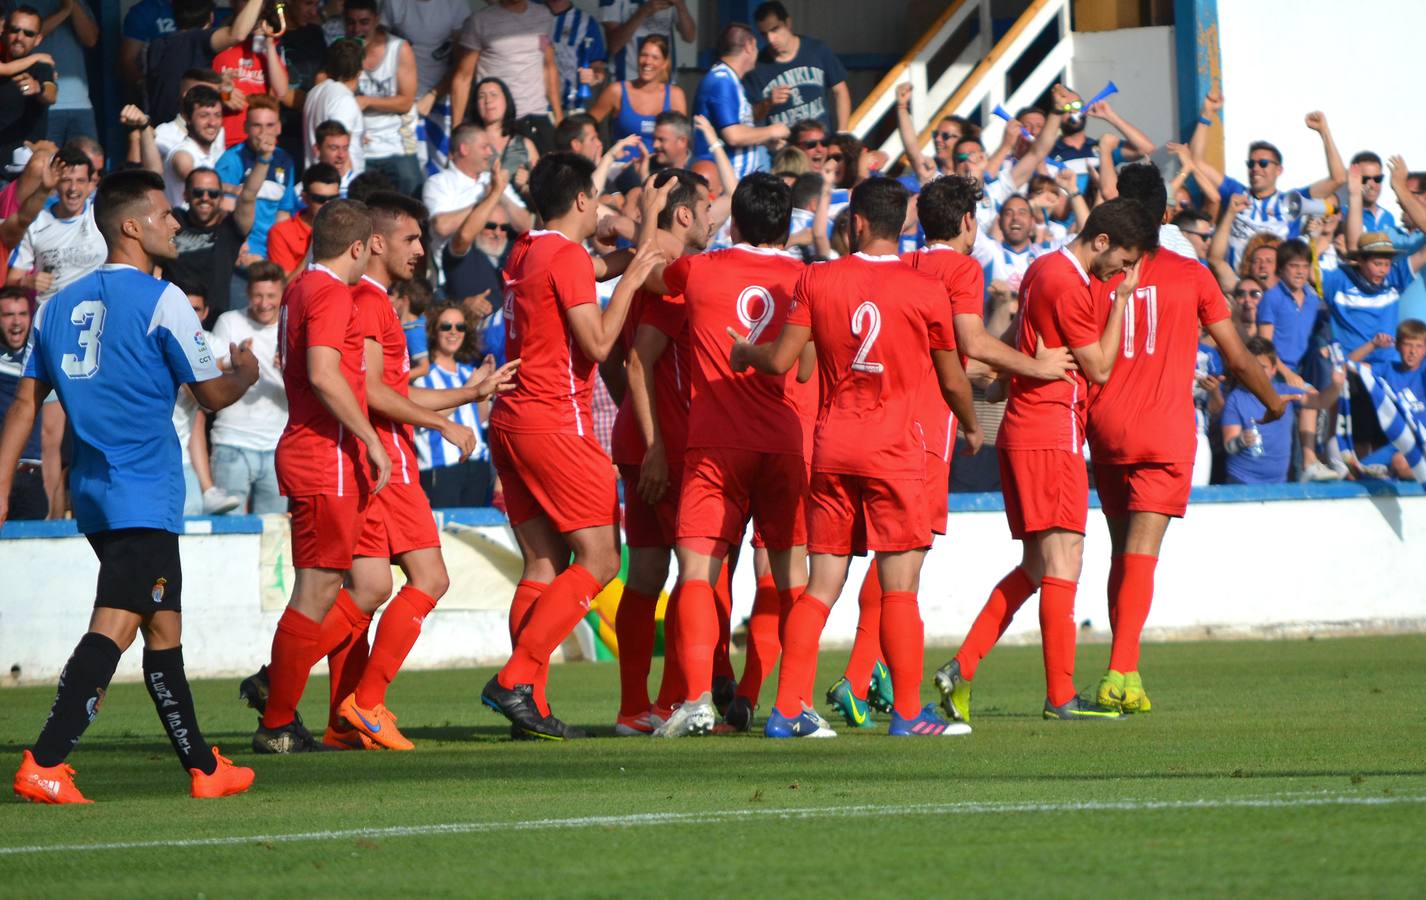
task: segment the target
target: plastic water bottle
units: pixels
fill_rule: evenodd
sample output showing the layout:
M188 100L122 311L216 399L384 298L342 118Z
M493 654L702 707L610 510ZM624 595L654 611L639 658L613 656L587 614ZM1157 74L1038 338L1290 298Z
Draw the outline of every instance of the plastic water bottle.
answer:
M592 90L591 86L582 82L579 77L579 70L589 67L589 48L592 43L592 39L586 36L579 44L576 49L576 76L569 105L571 109L585 110L590 106L592 99Z
M1246 448L1247 452L1250 456L1257 457L1263 456L1265 451L1262 440L1262 435L1255 419L1250 417L1247 432L1257 438L1252 445Z

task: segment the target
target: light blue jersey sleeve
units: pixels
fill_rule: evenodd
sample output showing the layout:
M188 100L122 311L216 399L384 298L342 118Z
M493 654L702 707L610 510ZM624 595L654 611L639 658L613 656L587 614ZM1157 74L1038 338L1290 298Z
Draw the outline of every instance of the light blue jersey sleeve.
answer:
M45 312L49 305L48 304L37 311L32 327L29 350L27 350L23 376L41 381L47 384L53 384L43 354L39 349L42 338L42 331L45 319Z
M167 364L177 383L186 384L211 380L221 375L208 342L207 336L183 291L175 285L168 284L156 305L148 332L157 336Z
M697 112L705 115L717 129L740 123L741 101L740 87L737 81L721 72L716 72L707 76L700 92Z

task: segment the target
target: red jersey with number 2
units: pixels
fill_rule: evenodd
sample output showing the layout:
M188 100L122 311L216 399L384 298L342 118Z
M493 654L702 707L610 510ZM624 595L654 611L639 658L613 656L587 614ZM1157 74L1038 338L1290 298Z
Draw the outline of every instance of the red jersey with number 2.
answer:
M858 253L837 260L809 266L798 282L788 323L810 327L817 354L822 400L814 443L813 471L884 479L921 478L925 470L925 445L916 419L921 392L932 368L931 349L955 350L950 302L940 281L907 265L895 256L874 256Z
M1035 259L1025 274L1019 291L1019 326L1016 349L1029 356L1035 356L1038 338L1047 347L1083 347L1097 342L1102 334L1108 310L1101 309L1090 294L1102 283L1092 279L1067 248ZM1072 384L1062 380L1045 381L1018 375L1012 376L1009 397L997 440L998 448L1021 450L1061 450L1080 455L1083 447L1088 384L1081 371L1074 370Z
M364 339L376 340L381 346L383 357L382 379L385 385L403 397L410 397L409 380L410 365L404 331L391 303L387 289L368 277L364 276L352 289L358 323ZM372 410L369 417L392 463L392 483L413 484L419 481L412 425L394 421Z
M505 306L507 358L523 361L514 379L515 389L498 396L490 420L491 425L513 433L550 433L582 436L593 433L591 406L595 363L578 347L567 317L568 311L584 304L597 304L593 263L585 249L557 231L529 231L517 240L505 267Z
M1087 432L1095 462L1123 464L1142 462L1192 462L1196 451L1195 413L1192 399L1200 328L1229 318L1227 302L1209 270L1198 262L1161 249L1145 259L1132 303L1125 303L1122 344L1108 383L1091 390ZM1106 317L1112 302L1112 292L1122 281L1122 275L1108 282L1096 298Z
M948 294L951 316L972 315L983 319L984 305L984 269L975 259L944 245L932 245L917 251L903 254L901 259L913 268L940 279ZM953 417L941 393L939 379L934 369L923 388L918 409L918 419L922 427L926 450L949 462L954 441ZM966 358L962 352L961 359L963 366Z

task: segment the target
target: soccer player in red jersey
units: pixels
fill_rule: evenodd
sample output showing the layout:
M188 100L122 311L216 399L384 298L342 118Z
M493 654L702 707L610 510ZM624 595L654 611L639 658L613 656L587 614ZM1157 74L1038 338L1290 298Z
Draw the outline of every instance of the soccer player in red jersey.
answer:
M984 270L969 254L977 233L976 212L982 191L974 178L953 175L941 177L925 186L917 198L918 217L928 241L923 249L901 255L903 262L940 280L947 290L958 352L964 366L971 359L997 370L1044 380L1062 379L1075 364L1068 348L1039 348L1033 357L1022 353L985 331L983 316ZM875 727L866 707L878 704L869 689L880 654L879 625L882 592L875 565L870 566L859 595L859 616L856 637L844 676L827 691L827 698L851 727ZM930 505L933 534L947 534L950 462L956 424L934 377L930 372L920 397L917 416L926 450L926 500Z
M507 717L519 737L559 740L583 735L554 716L536 690L551 655L587 611L591 600L617 573L620 565L617 492L612 462L593 435L590 404L595 365L606 359L620 336L634 291L661 254L654 242L643 243L606 309L600 310L595 291L596 265L581 244L595 233L597 198L592 179L594 164L576 153L558 152L543 156L530 175L530 191L545 228L528 232L514 244L506 269L507 353L522 361L514 389L500 396L490 418L490 447L503 487L507 511L525 562L510 612L515 644L509 662L482 688L481 701ZM671 189L671 182L656 191L660 205Z
M420 202L395 192L375 192L365 200L374 222L367 270L352 292L366 357L365 385L369 416L394 467L387 488L370 499L352 563L349 590L343 592L323 623L325 631L348 635L328 656L332 674L331 713L324 743L342 749L374 748L409 750L414 746L401 734L385 704L386 689L419 636L422 622L449 586L431 506L418 480L412 425L438 431L467 456L477 446L474 431L443 416L440 411L488 399L518 369L518 359L497 370L489 357L466 386L448 390L410 389L410 364L404 332L387 292L394 281L410 279L424 253L420 234L428 212ZM388 606L368 649L367 632L374 612L392 596L391 562L401 567L407 581Z
M1043 716L1056 719L1115 718L1119 713L1078 697L1073 684L1075 641L1074 601L1081 565L1088 504L1087 471L1082 453L1088 385L1107 382L1117 355L1125 302L1137 284L1139 258L1157 245L1156 225L1136 202L1116 199L1095 208L1078 237L1064 248L1033 261L1021 284L1017 345L1021 353L1032 353L1038 345L1070 348L1079 367L1069 380L1050 381L1017 375L1012 378L1008 403L997 443L1006 513L1012 536L1023 543L1022 562L996 586L954 659L936 673L944 707L954 720L968 721L970 684L978 664L1008 626L1015 611L1037 588L1040 592L1040 619L1047 687ZM1093 300L1098 283L1127 271L1108 311Z
M292 597L276 628L268 671L270 687L252 745L258 753L294 753L320 749L297 717L297 707L313 665L327 652L321 646L323 620L336 602L357 543L369 498L387 485L392 465L367 415L364 378L365 361L363 340L350 289L366 271L372 231L371 216L362 203L340 200L325 205L313 222L312 265L288 285L282 301L279 346L290 415L275 455L280 491L290 499L292 556L296 572Z
M790 307L793 289L805 266L783 250L791 214L790 189L777 177L762 172L742 179L732 197L734 248L682 257L652 272L644 286L663 295L670 323L688 328L692 355L692 392L682 489L677 518L677 553L679 565L674 640L684 679L684 701L654 733L670 737L710 733L717 720L712 694L714 656L720 629L714 591L730 549L740 541L750 514L766 542L776 586L790 601L806 582L804 505L806 478L801 421L782 372L772 376L729 368L728 356L734 343L731 331L748 332L751 343L769 342L778 334Z
M1200 326L1205 327L1216 342L1228 370L1266 406L1265 422L1277 419L1287 406L1244 345L1230 318L1229 308L1211 272L1197 261L1160 248L1144 258L1133 300L1126 304L1120 356L1106 384L1091 390L1087 430L1096 485L1111 539L1111 565L1108 586L1109 616L1114 637L1108 669L1098 685L1097 702L1127 713L1149 712L1151 706L1138 671L1140 637L1152 600L1155 567L1169 521L1185 515L1196 446L1192 393ZM1124 166L1119 175L1118 195L1138 201L1155 221L1165 220L1167 196L1162 175L1152 163Z
M815 442L809 512L811 575L806 589L794 604L786 620L777 701L763 732L771 738L836 736L810 708L821 630L844 583L851 554L874 550L884 593L879 635L888 657L895 697L889 734L928 737L969 732L968 726L944 722L930 706L919 706L925 637L916 599L921 561L931 541L930 509L925 501L925 450L916 418L920 393L933 365L945 400L957 415L969 445L976 449L982 440L971 403L970 387L957 357L949 301L939 280L908 267L894 254L910 200L905 187L890 179L868 179L853 190L850 206L851 230L858 253L808 268L798 282L787 322L776 340L758 345L739 339L730 353L734 371L749 365L764 373L786 374L810 338L815 344L823 395Z

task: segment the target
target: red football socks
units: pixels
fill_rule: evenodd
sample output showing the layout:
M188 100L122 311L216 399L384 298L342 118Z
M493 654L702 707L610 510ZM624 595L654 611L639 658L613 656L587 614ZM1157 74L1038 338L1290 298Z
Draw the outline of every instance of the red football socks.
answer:
M876 660L883 658L881 638L881 624L883 596L876 563L874 559L869 567L859 593L859 617L850 658L844 674L854 695L865 700L867 695Z
M1125 554L1113 560L1121 566L1122 574L1117 593L1110 593L1110 609L1116 611L1113 621L1113 640L1109 668L1120 673L1138 671L1141 634L1151 607L1157 557L1143 554ZM1111 590L1113 590L1113 580L1111 576Z
M615 631L617 640L620 681L620 716L637 716L649 711L648 679L655 639L657 596L643 593L626 586L623 591L615 617Z
M664 624L664 666L655 707L665 714L676 704L682 702L685 696L685 678L682 662L679 656L679 643L677 637L680 627L680 618L682 586L676 585L666 609Z
M780 626L780 602L773 577L769 574L760 577L757 582L757 590L748 623L747 653L742 677L738 685L737 695L747 699L756 708L764 680L776 662L781 650L779 634Z
M785 649L786 643L786 624L796 601L805 590L807 586L804 585L778 591L779 609L779 639Z
M914 718L921 712L920 689L924 664L924 629L916 594L912 592L888 592L882 595L879 619L881 642L886 652L886 662L891 674L895 712L904 719Z
M279 619L273 641L268 671L270 682L268 702L261 720L263 727L271 729L286 726L294 720L297 706L303 693L313 664L320 658L319 643L322 631L322 625L289 606Z
M317 652L319 658L327 656L330 679L329 725L336 725L339 721L337 709L342 700L355 690L364 669L368 655L369 645L367 634L372 617L357 606L347 590L343 587L339 592L336 601L323 619Z
M730 658L732 602L730 584L729 568L725 561L714 589L714 597L718 619L718 637L713 659L713 676L732 680L736 677Z
M1118 602L1122 590L1124 574L1123 555L1119 554L1111 556L1111 564L1107 584L1107 609L1111 632L1117 632L1119 611Z
M424 619L435 607L438 600L408 584L403 586L387 607L380 621L365 670L356 688L356 704L368 710L384 702L387 689L420 635Z
M1077 587L1075 582L1045 575L1042 579L1040 594L1040 621L1048 700L1052 706L1061 706L1076 695L1073 679L1075 665L1076 627L1074 608Z
M679 601L678 628L675 634L678 655L685 679L684 699L694 700L711 690L715 649L718 638L717 607L714 588L708 581L690 580L682 582Z
M512 651L517 644L519 635L529 621L535 602L550 586L546 583L522 580L517 585L509 613L509 627ZM535 704L542 715L549 715L549 708L544 694L548 671L548 661L540 669L533 684Z
M969 681L973 679L979 663L990 651L1010 624L1017 610L1036 590L1021 568L1017 567L1004 577L992 591L985 605L975 620L956 656L960 664L962 677Z
M787 718L795 718L801 714L803 703L812 694L809 686L815 683L817 657L821 634L830 612L830 607L823 601L803 591L793 604L785 625L782 658L779 674L776 709Z
M573 564L557 577L535 602L527 620L519 635L510 659L498 675L498 682L508 689L520 684L535 684L543 667L548 665L551 655L589 609L590 603L604 586L579 564ZM547 714L546 708L542 707L541 712Z

